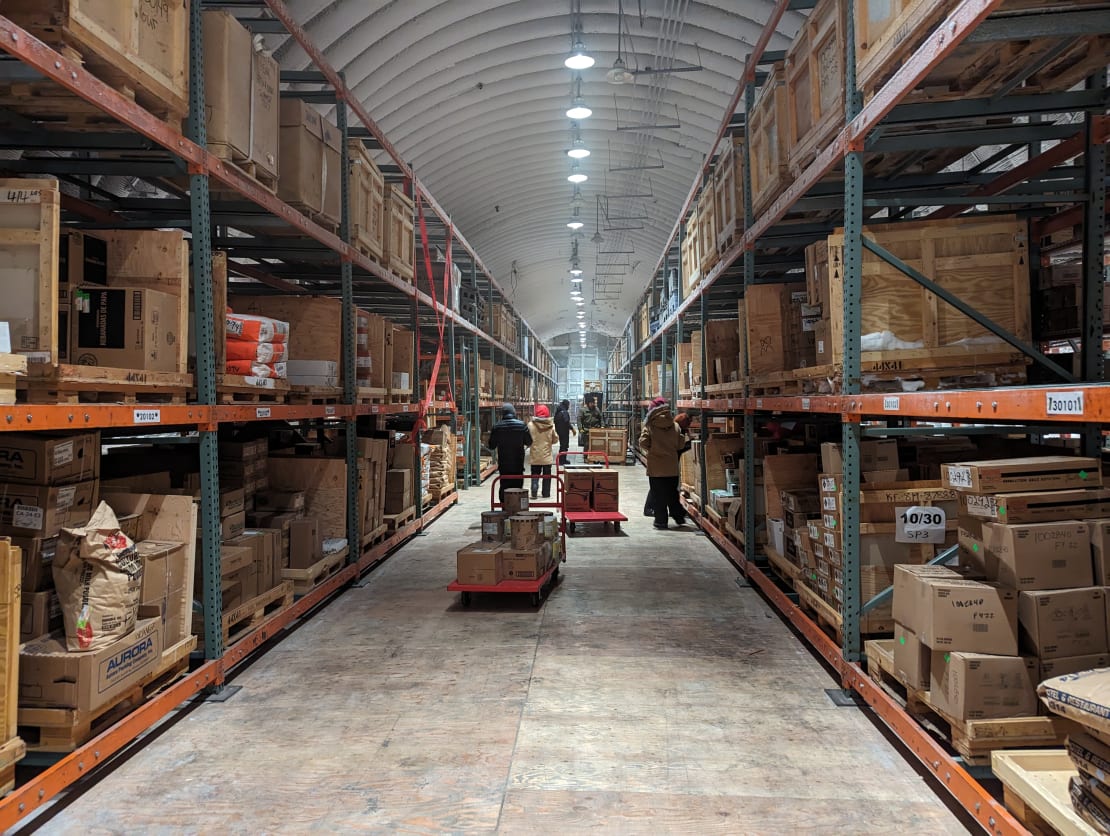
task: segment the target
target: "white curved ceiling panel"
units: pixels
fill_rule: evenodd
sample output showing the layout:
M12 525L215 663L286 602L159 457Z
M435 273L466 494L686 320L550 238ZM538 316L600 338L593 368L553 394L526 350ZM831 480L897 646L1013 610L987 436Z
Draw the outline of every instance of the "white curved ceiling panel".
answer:
M570 171L571 121L564 116L571 99L574 73L564 67L574 22L570 0L287 0L288 6L428 188L449 213L542 340L576 330L575 306L568 301L572 185L565 179ZM617 0L582 0L582 35L596 66L582 72L581 93L594 115L580 123L580 136L593 154L579 164L590 179L581 186L583 235L578 241L591 330L618 335L647 283L691 183L711 143L749 53L773 5L772 0L626 0L620 19ZM638 75L634 84L608 85L605 74L617 57L618 19L623 21L623 57L631 68L701 65L698 72ZM311 66L301 47L290 39L273 41L276 56L287 70ZM604 242L595 245L599 197L607 198L611 214L647 215L633 222L599 220ZM800 14L786 14L769 49L784 49L802 21ZM625 264L621 279L596 277L599 264ZM618 126L676 123L681 127L649 130L617 130ZM609 168L661 163L664 168L616 172ZM651 191L651 198L621 199L621 195ZM630 254L604 255L604 249L634 250ZM641 226L625 232L608 228L620 224Z

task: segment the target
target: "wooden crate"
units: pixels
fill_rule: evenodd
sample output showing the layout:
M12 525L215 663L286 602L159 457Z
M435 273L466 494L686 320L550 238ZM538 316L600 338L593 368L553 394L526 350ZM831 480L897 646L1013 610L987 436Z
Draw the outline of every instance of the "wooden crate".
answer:
M3 684L0 702L0 740L5 741L0 752L7 752L13 740L17 741L18 678L19 662L22 561L22 549L12 545L10 538L0 538L0 637L3 647L3 656L0 660L0 680ZM14 760L0 757L0 795L10 789L7 785L14 776L14 771L9 775L9 767L14 768ZM23 745L19 742L14 745L17 749Z
M187 0L5 0L3 14L41 40L80 61L97 77L176 127L188 112L189 21ZM0 99L4 106L28 116L82 129L88 125L83 116L92 116L101 129L124 126L48 81L29 84L7 84L0 87Z
M785 69L789 103L788 158L789 167L795 176L827 145L843 122L845 102L844 78L846 6L838 0L820 0L803 25L787 54Z
M0 292L5 300L4 318L9 322L12 349L18 353L27 354L54 364L58 363L58 280L60 201L57 180L42 180L0 179Z
M777 61L771 68L749 120L748 134L751 144L750 152L753 209L757 214L763 212L778 196L785 186L788 174L787 153L790 146L789 135L789 103L785 78L785 64Z
M28 365L26 356L18 354L0 354L0 405L11 405L16 403L17 395L17 378L26 375Z
M380 170L369 154L364 143L356 138L348 141L350 176L349 182L351 199L350 213L352 242L359 251L376 260L381 260L383 251L384 205L384 181Z
M960 219L912 222L890 226L865 228L864 234L1017 336L1028 341L1031 336L1028 247L1025 223L1011 215L981 220ZM863 263L861 320L863 335L890 330L899 341L923 343L921 348L881 351L885 363L902 362L901 369L914 368L914 361L926 361L939 368L965 365L989 353L1012 354L1009 345L958 342L989 336L989 332L874 255L865 250ZM829 296L823 318L829 322L832 362L841 364L843 349L843 234L838 232L828 238Z
M413 391L413 363L415 348L414 334L410 330L394 325L392 329L392 353L390 372L390 379L388 386L390 395L403 396L410 396ZM401 373L408 375L408 385L394 385L395 380L394 375Z
M277 191L279 116L279 69L276 61L267 54L253 50L252 34L226 10L205 10L203 17L207 147L214 154L254 179L271 192Z
M681 256L681 269L684 288L688 291L692 290L700 282L702 275L701 266L700 239L698 233L698 205L695 201L690 217L685 224L680 252ZM642 315L645 319L643 339L649 337L647 321L649 314L646 304Z
M1065 748L994 751L991 755L991 766L994 774L1003 784L1005 806L1031 833L1057 833L1063 836L1096 836L1098 832L1081 818L1072 805L1069 788L1070 780L1080 774Z
M708 179L698 200L698 211L697 234L699 242L699 262L701 275L705 277L718 261L718 255L716 237L715 174Z
M724 139L718 160L714 185L714 233L716 250L722 255L735 244L744 227L743 177L744 161L744 151L743 136L733 135Z
M415 271L414 202L403 191L399 184L387 184L385 188L385 211L386 223L383 258L386 267L401 278L414 281Z

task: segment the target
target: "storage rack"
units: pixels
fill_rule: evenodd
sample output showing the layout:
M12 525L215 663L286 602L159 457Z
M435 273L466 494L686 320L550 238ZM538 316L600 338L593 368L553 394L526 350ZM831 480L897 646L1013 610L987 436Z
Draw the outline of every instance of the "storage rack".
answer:
M316 63L310 72L282 73L282 82L296 82L300 98L333 104L342 139L342 219L336 233L318 224L206 149L204 118L191 118L182 134L64 55L41 42L0 13L0 72L38 73L123 124L131 133L105 134L51 131L5 111L2 145L20 150L113 151L143 156L123 163L88 154L3 162L9 173L47 173L80 185L86 175L120 173L165 182L160 178L189 176L188 194L161 200L113 199L89 189L87 198L61 197L67 222L83 227L180 228L191 231L192 326L196 344L196 404L22 404L0 408L0 431L59 431L96 428L136 437L150 431L196 433L202 478L201 509L205 659L189 674L0 801L0 829L7 829L105 762L187 699L220 689L232 669L393 552L456 503L454 492L426 509L417 497L417 517L378 543L363 545L357 513L356 428L361 422L382 430L386 421L403 420L419 434L421 421L449 420L459 435L458 393L465 395L467 440L494 402L475 397L481 359L503 363L529 383L517 402L532 404L534 384L554 387L554 362L533 336L507 345L419 287L428 281L418 236L416 281L410 285L350 245L347 139L356 136L387 153L393 164L386 172L401 181L424 209L431 244L463 252L457 261L489 303L510 301L480 258L298 25L282 0L267 0L251 6L234 2L194 2L189 9L189 101L192 115L205 113L202 9L221 7L248 15L239 21L253 31L289 33ZM281 422L344 427L347 438L349 564L228 648L223 645L221 622L219 486L216 434L220 425ZM218 403L213 332L212 256L214 240L228 250L234 272L260 283L254 289L341 297L343 396L340 403L314 405ZM449 400L436 400L421 388L420 354L414 351L413 395L409 403L360 403L356 400L354 310L356 304L403 322L438 355L447 371ZM293 237L231 237L227 229L284 227ZM480 483L477 450L469 450L460 487ZM235 197L213 200L210 181ZM266 262L235 263L236 254L250 259L265 252ZM529 333L528 324L515 313L519 333ZM264 8L270 18L248 16ZM351 114L362 127L347 126Z
M825 417L842 423L845 496L859 496L861 437L891 432L867 423L906 424L893 432L914 433L913 421L997 426L999 432L1035 432L1038 425L1082 435L1085 454L1097 456L1110 415L1110 386L1103 383L1103 282L1106 228L1107 93L1105 71L1089 79L1085 90L1047 95L1020 95L1008 84L975 101L901 103L903 99L999 6L1002 0L962 0L929 36L907 50L901 67L865 106L856 88L854 8L861 0L847 0L845 44L846 115L834 138L759 217L753 212L749 143L744 141L743 230L714 266L657 329L638 342L634 315L610 359L610 372L630 371L637 382L645 362L675 362L671 377L662 383L663 394L678 393L676 345L683 342L683 321L691 317L701 324L702 372L701 389L678 401L679 407L701 413L701 440L706 440L711 416L742 417L744 430L745 544L755 544L755 433L757 423L772 414ZM862 234L865 210L880 207L940 206L952 214L972 205L1015 205L1032 220L1035 238L1082 223L1083 302L1081 373L1062 385L886 394L860 392L860 295L863 249L877 250ZM736 318L735 298L767 273L801 267L800 256L790 251L828 235L834 226L844 226L844 381L840 395L757 396L744 381L725 393L706 393L705 322L728 305ZM973 818L991 833L1019 833L1025 830L993 796L865 673L861 665L860 617L869 605L852 604L860 597L858 507L849 501L843 519L843 645L837 646L763 569L767 561L756 546L748 553L694 507L688 510L719 548L750 578L839 675L843 685L863 698ZM968 116L1030 117L979 130L977 145L1030 144L1030 161L1006 173L892 178L882 183L864 179L864 162L888 124L920 123L913 146L922 150L955 140L945 125ZM657 267L652 292L676 257L686 218L712 166L717 146L729 131L743 131L765 66L785 56L766 49L785 10L814 7L810 0L779 0L752 52L705 163L694 182ZM1107 13L1079 12L1056 22L1060 35L1110 32ZM1044 183L1051 172L1073 180L1070 204L1053 214L1044 210L1061 202ZM992 39L1019 40L1032 34L1019 20L991 19ZM1038 124L1040 113L1080 113L1082 121L1065 128ZM1063 415L1049 405L1053 395L1081 394L1081 407ZM1085 161L1083 171L1062 171L1056 167L1082 151ZM839 219L814 221L802 213L821 209L841 211ZM1065 137L1063 144L1043 152L1040 141ZM637 385L633 402L644 404L647 394ZM876 253L915 280L896 259ZM842 165L843 181L827 176ZM644 304L649 308L657 297L650 291ZM700 495L707 494L704 467ZM1019 195L1003 196L1020 183Z

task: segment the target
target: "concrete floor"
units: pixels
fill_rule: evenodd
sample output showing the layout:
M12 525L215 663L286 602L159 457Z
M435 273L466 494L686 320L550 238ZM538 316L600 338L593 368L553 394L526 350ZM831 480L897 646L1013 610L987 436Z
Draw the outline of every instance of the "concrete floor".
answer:
M39 826L45 833L309 832L569 834L574 833L964 833L964 827L859 709L834 707L824 692L832 679L753 590L736 586L736 570L693 527L657 533L640 513L647 480L639 467L621 469L623 511L632 519L620 534L583 531L569 542L563 580L538 612L516 597L485 597L466 610L443 588L454 576L454 550L479 537L478 512L488 507L489 487L463 492L461 504L369 576L368 585L345 593L235 678L243 690L227 702L187 710L145 746Z

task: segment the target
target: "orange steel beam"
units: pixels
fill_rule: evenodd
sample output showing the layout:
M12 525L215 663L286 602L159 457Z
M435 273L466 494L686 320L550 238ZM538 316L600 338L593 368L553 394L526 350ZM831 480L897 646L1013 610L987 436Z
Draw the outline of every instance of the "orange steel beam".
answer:
M359 564L349 565L285 609L278 612L226 651L220 659L207 662L65 757L27 783L19 787L0 801L0 831L7 831L28 815L33 813L133 741L183 703L209 687L222 684L230 671L265 643L281 634L290 624L307 615L371 566L382 560L392 549L435 520L454 504L455 498L451 497L434 506L422 518L407 526L395 536L372 549Z
M148 429L158 426L192 426L211 423L212 418L211 407L199 405L136 404L127 405L107 404L19 404L0 407L0 432L13 431L80 430L84 429L118 427L140 427ZM160 420L155 424L135 421L137 412L149 413L153 410L158 410Z
M743 552L692 506L686 503L687 510L711 539L764 594L788 621L793 625L820 656L841 676L842 685L857 692L912 753L936 778L953 797L988 833L1004 836L1028 832L1012 815L908 714L905 709L866 674L861 667L843 659L840 648L796 605L789 599L772 578L744 558Z

